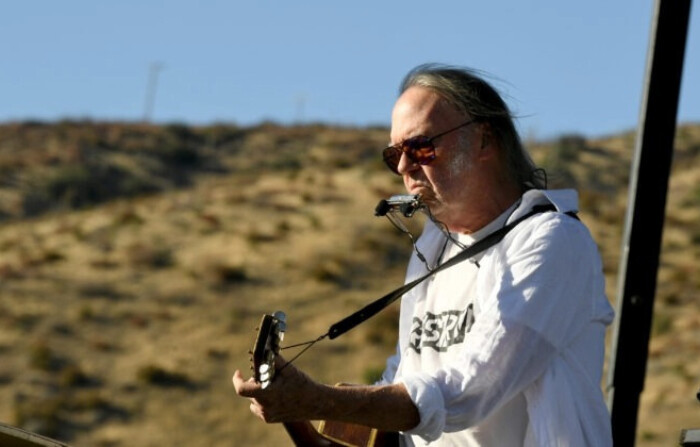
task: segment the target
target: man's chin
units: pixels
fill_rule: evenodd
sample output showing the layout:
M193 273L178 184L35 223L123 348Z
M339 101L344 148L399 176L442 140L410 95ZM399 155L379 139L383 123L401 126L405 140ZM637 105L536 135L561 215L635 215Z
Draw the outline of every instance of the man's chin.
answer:
M428 199L422 199L423 203L427 206L431 216L436 220L440 220L440 216L444 214L445 208L438 202L434 200Z

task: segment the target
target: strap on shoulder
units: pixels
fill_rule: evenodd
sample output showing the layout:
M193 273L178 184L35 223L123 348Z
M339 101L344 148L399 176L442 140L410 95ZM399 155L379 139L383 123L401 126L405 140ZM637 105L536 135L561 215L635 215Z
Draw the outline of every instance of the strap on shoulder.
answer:
M343 334L370 318L402 296L407 292L434 274L470 258L500 242L508 232L520 223L532 216L544 212L557 211L553 204L534 206L531 211L493 232L476 242L423 276L392 291L345 318L332 325L329 329L328 334L329 338L333 339Z

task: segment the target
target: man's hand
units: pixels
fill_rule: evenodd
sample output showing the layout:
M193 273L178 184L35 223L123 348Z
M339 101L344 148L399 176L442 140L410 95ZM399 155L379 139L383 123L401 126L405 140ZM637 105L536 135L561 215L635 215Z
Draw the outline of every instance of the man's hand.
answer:
M309 420L331 420L361 424L389 431L404 431L416 426L420 420L418 411L403 384L376 386L343 386L337 387L320 384L280 357L277 357L277 373L271 384L265 389L252 379L245 380L240 371L236 371L232 378L233 385L238 395L249 399L251 412L264 421L270 423Z
M265 389L252 378L245 380L241 372L237 369L232 378L233 385L238 395L249 399L251 412L267 423L286 422L319 418L319 415L322 411L316 391L320 386L305 374L281 358L277 356L276 363L277 372L271 384Z

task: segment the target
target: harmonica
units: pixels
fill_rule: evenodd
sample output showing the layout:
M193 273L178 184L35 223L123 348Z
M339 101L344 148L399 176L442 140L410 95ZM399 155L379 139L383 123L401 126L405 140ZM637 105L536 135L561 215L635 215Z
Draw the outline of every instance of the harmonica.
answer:
M387 199L380 200L375 209L375 216L384 216L390 213L400 213L405 217L409 218L413 216L415 212L425 206L423 203L419 194L413 195L401 194L399 195L394 195Z

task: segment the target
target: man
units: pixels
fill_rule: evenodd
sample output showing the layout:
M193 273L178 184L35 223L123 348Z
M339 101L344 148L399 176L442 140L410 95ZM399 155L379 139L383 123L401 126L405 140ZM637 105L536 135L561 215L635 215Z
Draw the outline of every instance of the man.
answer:
M522 146L508 109L494 89L471 70L425 64L413 70L405 79L392 114L391 142L383 155L389 169L402 176L408 193L420 195L431 217L416 245L424 260L411 256L406 281L411 281L501 227L533 211L542 209L515 226L500 243L461 263L441 271L404 295L401 305L399 336L396 354L388 360L382 381L374 386L332 387L317 383L292 366L282 369L276 382L265 390L236 371L233 380L238 395L251 398L251 411L267 422L315 419L347 421L401 432L404 445L507 446L611 446L610 421L600 389L606 327L614 316L606 297L599 253L586 227L576 218L576 192L568 190L546 191L541 169L537 170Z

